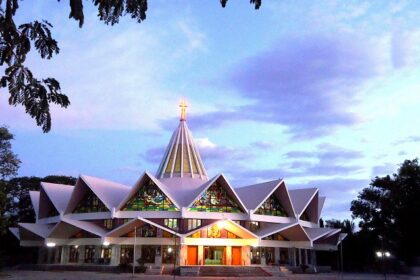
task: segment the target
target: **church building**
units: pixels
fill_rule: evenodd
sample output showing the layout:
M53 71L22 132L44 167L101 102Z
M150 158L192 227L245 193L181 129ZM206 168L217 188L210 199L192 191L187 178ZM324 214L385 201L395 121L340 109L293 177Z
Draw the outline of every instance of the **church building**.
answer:
M232 186L222 173L209 178L185 116L185 104L182 103L181 118L170 140L156 173L144 172L134 185L130 186L81 174L74 186L48 183L41 183L40 191L31 191L30 196L36 218L36 223L21 223L10 230L20 241L21 246L39 247L38 262L43 263L116 266L141 261L147 265L162 266L176 262L179 266L206 266L214 265L237 266L265 266L274 265L297 266L301 264L317 265L316 250L335 251L344 236L339 229L325 228L319 226L320 215L326 198L319 195L319 188L288 189L285 180L279 179L247 186Z

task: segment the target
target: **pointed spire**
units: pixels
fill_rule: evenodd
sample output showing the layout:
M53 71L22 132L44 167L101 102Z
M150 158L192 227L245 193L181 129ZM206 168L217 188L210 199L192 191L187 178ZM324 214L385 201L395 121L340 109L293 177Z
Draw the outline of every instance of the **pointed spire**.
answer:
M180 122L173 134L158 170L156 177L159 179L165 178L180 177L208 180L206 172L194 140L186 122L186 109L187 105L183 99L180 105L181 109L181 115Z

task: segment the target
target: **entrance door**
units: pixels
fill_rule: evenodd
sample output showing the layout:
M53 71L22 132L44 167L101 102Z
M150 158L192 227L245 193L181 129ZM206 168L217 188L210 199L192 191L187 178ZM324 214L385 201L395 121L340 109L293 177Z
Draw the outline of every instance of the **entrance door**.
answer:
M241 265L241 247L232 247L232 265Z
M190 265L197 265L198 249L198 247L196 246L188 246L187 249L187 264Z

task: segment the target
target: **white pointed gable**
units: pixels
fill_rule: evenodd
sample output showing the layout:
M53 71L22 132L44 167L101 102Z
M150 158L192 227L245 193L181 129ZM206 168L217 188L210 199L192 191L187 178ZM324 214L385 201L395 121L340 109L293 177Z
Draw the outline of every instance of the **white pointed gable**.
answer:
M118 183L90 176L82 175L79 177L82 178L85 183L104 204L110 211L114 207L116 208L127 195L130 191L131 187Z
M42 238L46 238L54 227L54 225L48 224L27 223L18 223L19 227L20 227L33 233ZM21 237L24 237L22 236L24 235L20 234Z
M50 238L68 238L72 236L78 232L82 230L89 232L98 236L99 237L105 236L106 230L99 226L93 223L85 221L74 220L65 218L57 224L51 231L48 236Z
M39 208L40 192L38 191L29 191L29 193L32 205L33 208L35 213L36 219L38 219L39 213Z
M318 191L318 189L316 188L307 188L303 189L297 189L289 190L289 192L295 212L298 216L302 215L304 211L312 199Z
M235 188L235 190L248 209L255 210L261 204L265 201L265 200L275 189L282 181L282 179L277 179L279 180L275 180L261 183L242 187Z
M236 204L237 203L244 213L247 213L248 211L240 198L222 173L218 175L217 175L201 186L198 190L199 194L188 204L188 208L192 207L195 202L200 199L210 186L212 186L214 182L219 182L221 187L225 190L230 197L235 200Z
M323 207L325 203L326 197L323 196L319 196L318 207L318 219L320 219Z
M223 220L215 221L209 224L204 225L193 230L183 235L187 237L192 235L197 232L202 230L203 229L209 228L215 225L220 225L221 228L226 230L232 233L241 238L246 239L257 239L258 237L256 234L243 227L239 224L235 222L230 219L225 219Z
M107 237L119 237L130 232L134 230L135 227L139 227L145 224L148 224L161 229L165 231L175 235L180 236L180 234L166 227L162 226L147 219L139 217L136 218L118 227L111 231L106 234Z
M179 209L181 209L180 205L178 203L174 198L171 193L165 185L148 172L145 172L139 179L134 186L129 192L126 197L122 200L120 204L118 205L117 210L121 210L130 200L132 197L136 195L140 188L145 184L147 179L151 180L165 196L167 196L172 203Z
M65 210L74 188L74 186L61 184L57 184L44 182L41 182L41 187L42 187L52 203L57 210L60 213Z
M311 239L313 241L317 240L328 235L333 234L337 232L337 229L325 228L310 228L304 227L304 229L307 234ZM338 233L340 230L341 229L338 229Z

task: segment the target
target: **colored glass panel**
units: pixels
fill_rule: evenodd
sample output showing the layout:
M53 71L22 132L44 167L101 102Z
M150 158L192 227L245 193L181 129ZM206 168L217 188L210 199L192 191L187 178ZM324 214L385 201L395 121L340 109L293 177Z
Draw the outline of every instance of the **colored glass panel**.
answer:
M225 212L232 213L243 212L239 206L217 182L216 182L206 190L202 197L195 202L189 210L191 211L210 212Z
M82 199L78 204L73 212L74 213L81 213L100 212L107 212L109 211L102 201L95 195L91 189L87 188L87 191Z
M141 187L138 191L136 195L130 199L122 209L128 211L179 211L179 210L159 188L155 184L152 180L148 180L148 182Z
M263 215L278 216L287 216L287 214L280 202L274 194L273 194L256 210L255 214Z
M276 234L273 234L263 238L263 240L270 240L283 241L287 241L289 240L284 237L284 236L279 233L274 233Z

